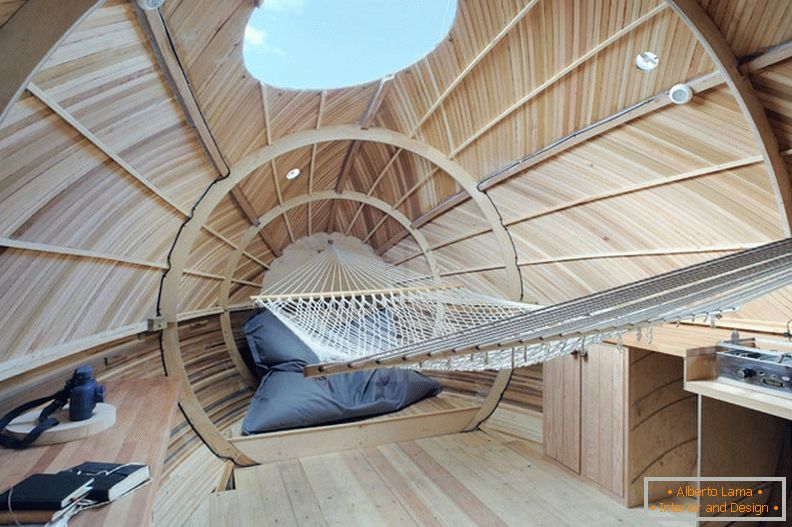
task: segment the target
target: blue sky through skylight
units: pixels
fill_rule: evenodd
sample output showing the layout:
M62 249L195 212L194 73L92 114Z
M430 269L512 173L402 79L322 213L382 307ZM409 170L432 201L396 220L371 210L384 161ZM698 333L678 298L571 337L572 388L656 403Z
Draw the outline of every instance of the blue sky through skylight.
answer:
M457 0L264 0L263 6L254 11L245 32L243 55L246 65L253 76L266 83L278 87L308 89L325 89L355 85L378 79L411 65L431 51L448 33L456 13Z

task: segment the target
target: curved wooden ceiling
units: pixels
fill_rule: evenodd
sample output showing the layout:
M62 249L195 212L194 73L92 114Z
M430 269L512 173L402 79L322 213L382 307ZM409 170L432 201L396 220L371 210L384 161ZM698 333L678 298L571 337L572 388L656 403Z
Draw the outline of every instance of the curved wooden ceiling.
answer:
M322 92L298 92L267 88L250 77L241 60L241 42L253 0L168 0L157 14L178 64L164 59L151 21L126 0L108 0L59 45L0 125L0 290L6 309L0 317L0 373L55 359L109 335L138 331L157 311L160 282L178 231L208 187L249 155L299 132L348 125L394 131L436 149L473 176L496 209L520 271L523 299L551 303L783 237L785 221L777 209L772 181L745 116L696 37L666 3L659 1L461 0L453 29L435 51L388 82ZM179 291L179 311L186 314L216 309L227 262L251 225L273 207L306 194L324 191L357 192L387 203L410 219L430 244L442 275L494 294L514 297L491 223L459 184L424 157L381 142L338 140L303 146L260 166L217 204L190 251ZM792 45L792 3L740 1L701 2L741 63L767 114L788 167L792 169ZM297 206L270 223L245 248L233 276L230 303L242 303L256 290L269 264L289 243L313 232L339 230L367 241L390 261L429 272L417 244L394 218L363 202L331 200ZM779 322L792 305L792 292L785 290L750 306L739 317ZM672 106L663 95L672 84L689 80L698 93L688 106ZM634 68L634 56L647 49L660 56L660 66L648 75ZM175 72L186 77L202 122L184 109L190 103L172 80ZM0 0L0 24L5 23L24 2ZM284 173L297 166L304 174L287 183Z

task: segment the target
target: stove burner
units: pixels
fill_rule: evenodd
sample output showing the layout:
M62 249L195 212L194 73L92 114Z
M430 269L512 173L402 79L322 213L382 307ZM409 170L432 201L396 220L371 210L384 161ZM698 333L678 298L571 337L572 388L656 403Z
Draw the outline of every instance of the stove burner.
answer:
M754 359L760 359L762 356L762 354L756 352L742 351L727 351L722 353L730 355L737 357L742 357Z
M774 390L792 392L792 354L768 349L758 349L741 342L723 342L718 345L717 357L719 376L743 383Z

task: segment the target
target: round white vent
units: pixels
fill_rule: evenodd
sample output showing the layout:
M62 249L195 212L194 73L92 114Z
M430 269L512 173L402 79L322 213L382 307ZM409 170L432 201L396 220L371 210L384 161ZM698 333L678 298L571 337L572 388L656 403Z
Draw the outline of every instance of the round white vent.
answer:
M693 92L689 85L681 83L673 86L669 89L668 95L672 102L679 105L688 103L693 97Z

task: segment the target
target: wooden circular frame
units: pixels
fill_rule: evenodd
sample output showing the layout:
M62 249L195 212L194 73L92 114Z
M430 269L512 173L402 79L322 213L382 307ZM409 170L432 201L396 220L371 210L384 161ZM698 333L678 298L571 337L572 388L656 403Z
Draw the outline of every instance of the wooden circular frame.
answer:
M282 214L296 207L320 201L344 200L357 202L377 208L401 224L411 235L419 246L429 266L433 277L439 279L439 271L437 264L428 242L420 231L411 227L409 218L385 202L362 193L347 191L339 194L332 191L322 191L316 193L298 196L287 201L280 205L273 208L259 218L257 224L248 228L239 241L237 249L228 257L223 275L224 279L218 287L218 304L224 309L220 316L220 324L224 342L231 358L240 374L251 388L256 389L258 382L248 369L239 351L234 338L228 307L228 301L234 273L246 248L256 235L270 223Z
M487 196L478 189L476 180L460 165L438 150L420 141L391 130L379 128L362 129L352 125L341 125L290 134L250 154L232 166L229 176L213 184L194 208L192 216L178 235L171 252L169 270L162 282L160 313L167 325L162 334L163 363L168 375L178 378L180 385L180 405L189 422L208 447L219 457L229 459L242 466L253 466L257 462L244 454L226 439L208 417L190 384L181 354L178 331L178 306L179 288L187 259L200 231L221 199L257 168L286 153L321 142L352 140L384 143L411 152L424 158L450 175L470 196L490 225L504 261L511 296L519 299L521 280L515 251L497 210ZM230 320L221 316L221 322L230 328Z

